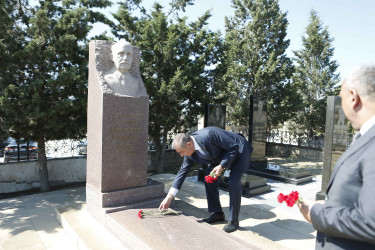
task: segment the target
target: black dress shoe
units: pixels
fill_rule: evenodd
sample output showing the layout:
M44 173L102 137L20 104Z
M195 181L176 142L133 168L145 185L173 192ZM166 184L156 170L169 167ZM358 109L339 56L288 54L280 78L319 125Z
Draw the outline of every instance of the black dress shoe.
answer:
M224 226L223 231L224 231L228 233L236 231L239 227L239 222L237 221L230 221Z
M223 213L218 213L214 212L216 213L211 214L209 217L202 220L204 222L211 224L216 222L220 222L225 221L225 214Z

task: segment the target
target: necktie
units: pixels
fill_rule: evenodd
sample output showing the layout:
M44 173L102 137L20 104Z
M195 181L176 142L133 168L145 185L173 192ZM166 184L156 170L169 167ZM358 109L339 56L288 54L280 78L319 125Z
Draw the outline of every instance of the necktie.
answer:
M355 143L355 141L359 139L361 137L361 133L359 132L358 132L354 135L351 145Z

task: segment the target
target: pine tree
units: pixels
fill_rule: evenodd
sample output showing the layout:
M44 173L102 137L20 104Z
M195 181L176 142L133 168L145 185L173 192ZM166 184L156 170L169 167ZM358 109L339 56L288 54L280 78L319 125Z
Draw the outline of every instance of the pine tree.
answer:
M278 0L233 0L232 2L235 9L234 17L226 18L226 36L225 40L227 72L225 77L228 87L226 95L230 97L228 100L228 104L231 109L231 121L240 125L248 125L249 111L250 95L256 95L268 98L268 118L269 124L277 125L287 119L293 112L292 108L294 103L292 87L289 80L293 72L293 68L291 59L287 57L286 52L290 42L286 37L286 33L288 22L286 16L280 9L278 4Z
M100 21L106 22L106 18L101 14L89 8L110 6L111 2L106 0L102 1L87 1L75 0L65 1L47 0L39 1L39 5L32 7L24 0L19 0L17 4L13 5L13 13L23 13L16 22L22 31L15 40L20 41L21 46L11 50L12 70L3 71L5 77L2 81L3 91L0 107L3 117L3 124L15 138L22 138L38 141L38 160L40 177L41 191L49 191L49 186L45 142L50 140L71 138L75 139L84 137L86 132L86 122L88 59L88 44L87 37L93 23Z
M337 94L337 85L340 79L339 73L335 73L338 67L337 62L332 59L334 54L334 47L332 46L333 38L331 38L327 27L323 28L323 24L315 11L311 11L310 22L306 29L306 36L302 37L303 46L302 50L294 51L295 57L295 61L297 64L295 73L293 76L293 80L297 87L301 99L298 113L294 120L301 127L299 128L309 132L310 136L316 133L324 133L325 127L326 100L327 96Z
M18 55L18 51L22 50L25 40L25 33L20 24L22 22L27 24L28 16L27 9L24 9L22 5L23 1L14 0L0 1L0 78L0 105L4 100L4 93L6 90L6 86L11 82L17 81L18 77L22 75L20 69L16 66L19 61ZM1 108L0 111L0 136L2 140L9 136L8 128L6 124L5 114Z
M114 15L119 24L113 27L114 35L120 39L125 39L141 49L141 60L140 65L142 77L149 97L149 135L155 144L158 162L158 172L162 171L166 146L167 136L170 131L183 132L196 125L198 115L203 113L205 104L211 100L213 89L217 90L215 86L212 65L216 64L221 52L221 43L220 33L212 32L206 28L207 22L211 15L208 11L196 21L187 24L187 17L179 17L180 12L184 11L185 7L192 4L193 0L182 0L178 1L171 1L170 8L167 13L163 11L163 6L155 2L150 12L139 5L139 1L128 1L122 4L119 12ZM134 13L139 9L141 13L138 18Z

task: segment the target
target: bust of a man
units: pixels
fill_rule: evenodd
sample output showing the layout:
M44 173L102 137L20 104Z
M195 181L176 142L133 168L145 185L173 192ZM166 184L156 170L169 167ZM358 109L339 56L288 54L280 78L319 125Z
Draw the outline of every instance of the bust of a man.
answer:
M112 57L115 67L115 71L112 70L113 73L108 73L104 75L104 79L112 90L114 92L121 95L130 96L134 97L147 96L141 77L139 76L132 75L129 71L131 68L133 61L133 48L131 44L125 41L121 41L116 43L111 46Z

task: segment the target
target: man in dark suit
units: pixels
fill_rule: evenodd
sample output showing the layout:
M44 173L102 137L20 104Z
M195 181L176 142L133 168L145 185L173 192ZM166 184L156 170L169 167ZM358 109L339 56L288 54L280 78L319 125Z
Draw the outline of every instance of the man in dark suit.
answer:
M357 138L339 159L335 165L327 190L327 198L325 202L320 201L314 202L306 202L299 204L300 211L307 221L311 223L317 231L316 244L316 249L375 249L375 64L370 64L356 68L343 80L340 93L343 111L355 130L360 130L354 138Z
M207 175L212 172L219 177L224 169L230 170L229 184L230 210L228 224L222 229L226 232L232 232L238 229L239 225L238 217L240 209L242 192L241 177L244 171L248 170L250 163L252 148L248 141L241 135L215 127L207 127L196 132L191 135L185 134L180 134L176 135L171 146L184 158L181 168L177 174L170 190L166 197L160 205L159 209L168 209L171 202L182 185L193 163L209 164L206 173ZM203 222L212 223L225 220L219 197L218 184L218 180L212 183L205 183L206 193L208 205L208 211L213 214L208 218L204 219Z

